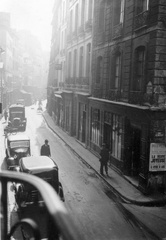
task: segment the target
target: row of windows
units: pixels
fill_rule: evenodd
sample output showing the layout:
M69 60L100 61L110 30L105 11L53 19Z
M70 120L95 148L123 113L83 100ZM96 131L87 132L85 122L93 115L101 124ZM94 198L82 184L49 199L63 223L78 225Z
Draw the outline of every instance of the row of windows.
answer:
M123 24L124 20L124 16L125 0L114 0L113 3L113 24L114 26L119 24ZM103 31L104 30L105 22L105 11L106 5L104 0L100 3L99 8L99 13L98 24L98 28ZM140 14L140 13L148 10L149 6L149 0L137 0L136 3L136 14Z
M78 30L78 26L80 26L84 25L85 22L91 19L92 19L93 0L82 0L81 2L80 0L70 12L70 21L69 26L70 32L73 32Z
M143 91L145 86L144 79L145 81L145 47L143 46L141 46L135 49L134 59L133 74L133 79L132 83L131 88L133 91ZM122 54L119 52L114 55L113 56L110 62L110 68L109 66L110 73L109 71L110 77L110 87L111 89L115 89L120 91L122 87L122 74L121 76L122 68ZM96 68L96 83L100 83L102 82L103 74L103 59L100 55L97 59Z
M86 47L86 52L84 52L84 47L80 47L80 49L79 50L75 49L73 52L69 52L68 57L68 77L82 77L87 76L85 77L90 77L91 65L91 43L88 43Z

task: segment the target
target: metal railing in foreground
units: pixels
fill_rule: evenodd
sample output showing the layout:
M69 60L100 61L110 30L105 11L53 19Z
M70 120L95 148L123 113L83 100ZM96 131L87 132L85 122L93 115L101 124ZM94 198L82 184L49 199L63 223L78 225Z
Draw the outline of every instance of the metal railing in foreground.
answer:
M10 171L2 171L0 174L0 179L2 188L1 189L1 203L0 207L1 223L0 222L1 230L1 240L5 240L10 239L13 234L17 228L23 224L27 224L32 230L34 234L34 239L40 239L40 230L36 224L33 219L21 219L16 223L9 230L8 223L8 183L13 182L17 183L30 184L36 188L39 192L44 200L46 211L49 217L49 225L50 225L47 239L51 240L54 239L59 239L70 240L75 240L81 239L80 235L77 229L63 204L60 200L54 189L48 183L41 179L37 177L28 174Z

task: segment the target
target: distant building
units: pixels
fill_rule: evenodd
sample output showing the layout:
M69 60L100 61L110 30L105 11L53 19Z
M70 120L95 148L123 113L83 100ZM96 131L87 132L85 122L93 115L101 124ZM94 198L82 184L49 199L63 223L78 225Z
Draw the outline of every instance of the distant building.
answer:
M39 98L46 97L46 93L47 81L48 70L49 52L47 53L42 50L39 40L29 32L24 30L16 30L11 28L11 23L10 14L5 12L0 12L0 46L4 51L4 55L0 54L1 69L0 70L0 78L2 83L0 87L0 92L2 96L2 106L3 110L9 105L11 104L12 99L11 92L16 89L23 89L26 91L30 90L32 94L34 91L33 98Z

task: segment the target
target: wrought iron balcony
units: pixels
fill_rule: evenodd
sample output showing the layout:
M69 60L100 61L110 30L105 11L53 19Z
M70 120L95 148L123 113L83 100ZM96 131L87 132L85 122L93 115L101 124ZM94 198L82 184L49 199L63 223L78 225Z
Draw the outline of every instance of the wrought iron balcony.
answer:
M33 235L33 239L41 239L41 230L37 224L33 219L27 218L20 219L9 229L8 219L9 215L8 198L8 184L13 183L18 183L29 184L36 188L39 193L44 201L45 209L48 217L47 236L47 240L58 239L75 240L81 239L80 235L71 218L67 212L63 204L60 200L55 191L50 184L39 178L28 174L11 171L0 171L1 191L1 221L1 240L6 240L11 238L16 230L21 227L22 231L23 239L30 239L25 237L23 229L24 229L25 225L32 231Z
M144 93L139 91L131 91L130 94L129 98L129 102L132 104L136 104L143 105L144 99Z
M135 17L135 30L137 30L143 27L147 26L148 23L149 11L145 11L139 14Z
M123 27L122 23L119 24L114 26L113 31L113 39L116 39L122 36L122 31Z
M106 95L106 98L112 101L116 101L120 100L121 96L121 94L120 90L116 89L110 89Z

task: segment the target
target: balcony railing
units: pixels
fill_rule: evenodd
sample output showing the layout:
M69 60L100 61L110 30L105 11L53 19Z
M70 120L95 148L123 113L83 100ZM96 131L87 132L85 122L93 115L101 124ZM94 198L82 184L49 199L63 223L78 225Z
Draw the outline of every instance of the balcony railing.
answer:
M129 98L129 102L132 104L136 104L143 105L144 99L144 93L140 91L131 91L130 94Z
M143 12L139 14L135 17L135 30L137 30L143 27L147 26L149 14L149 11L144 11L146 12Z
M112 101L116 101L120 100L121 96L121 94L120 90L115 89L111 89L108 91L108 95L106 95L106 98Z
M118 38L122 36L122 31L123 27L122 23L119 24L114 26L113 31L113 39L114 39Z
M76 240L81 239L77 229L68 213L64 206L57 195L55 191L50 184L39 178L31 175L30 174L20 173L12 171L0 171L1 191L1 205L0 209L1 223L0 222L1 228L1 240L6 240L10 239L15 232L20 227L27 225L32 230L34 239L41 239L40 235L41 237L39 226L35 223L33 219L28 218L20 219L9 229L8 218L9 214L8 209L8 183L12 182L17 183L29 184L36 188L39 192L45 204L45 208L49 218L49 224L47 228L47 240L57 239ZM24 236L23 234L23 239L28 239Z

